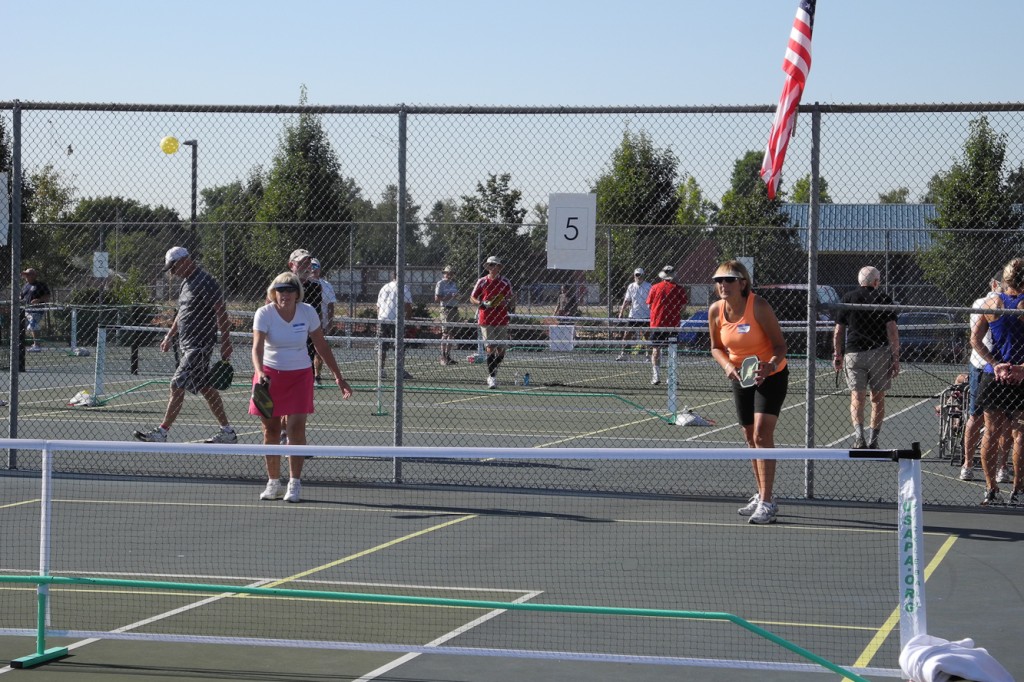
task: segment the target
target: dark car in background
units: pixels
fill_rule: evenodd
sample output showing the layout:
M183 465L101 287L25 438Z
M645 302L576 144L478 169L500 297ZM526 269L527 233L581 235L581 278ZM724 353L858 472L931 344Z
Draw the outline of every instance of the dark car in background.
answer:
M780 322L789 353L796 355L807 353L808 284L770 284L754 286L754 292L770 304ZM817 285L817 326L815 349L817 358L828 358L832 357L833 312L825 307L841 302L840 296L833 287L825 285Z
M969 350L968 326L966 322L958 322L950 313L932 312L905 312L898 315L897 322L900 340L900 357L902 362L941 363L959 364L967 361Z

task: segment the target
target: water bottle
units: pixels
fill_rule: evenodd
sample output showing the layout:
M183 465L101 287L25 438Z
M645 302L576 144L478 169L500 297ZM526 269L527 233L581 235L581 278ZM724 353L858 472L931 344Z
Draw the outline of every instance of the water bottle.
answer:
M514 374L513 380L513 384L517 387L520 383L520 376L518 372Z
M530 384L530 374L526 372L523 376L523 385L525 386L529 386Z

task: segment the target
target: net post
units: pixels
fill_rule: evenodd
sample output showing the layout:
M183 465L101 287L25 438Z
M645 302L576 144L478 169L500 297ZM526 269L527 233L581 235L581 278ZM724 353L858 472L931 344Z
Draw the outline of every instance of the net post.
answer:
M70 346L72 350L77 349L77 325L78 321L77 317L77 308L73 307L71 309L70 334Z
M37 603L37 618L36 649L35 653L12 660L10 664L13 669L33 667L68 655L67 647L58 647L47 650L45 645L46 631L49 621L49 584L41 581L36 585ZM52 452L45 444L42 450L41 467L40 533L39 546L39 577L49 576L52 497Z
M94 369L94 378L93 395L94 399L99 400L104 390L105 354L107 332L106 327L97 326L96 355Z
M920 444L914 442L910 451L897 451L894 456L899 462L898 517L898 542L900 606L900 651L915 636L927 633L926 601L925 596L923 515L921 492Z
M375 410L371 411L371 416L387 416L388 412L383 409L382 396L382 385L384 368L383 351L383 341L381 335L381 325L378 321L377 327L376 342L376 370L375 399L376 405Z
M667 412L674 424L678 413L677 404L677 359L678 355L676 342L669 342L668 347L667 388Z

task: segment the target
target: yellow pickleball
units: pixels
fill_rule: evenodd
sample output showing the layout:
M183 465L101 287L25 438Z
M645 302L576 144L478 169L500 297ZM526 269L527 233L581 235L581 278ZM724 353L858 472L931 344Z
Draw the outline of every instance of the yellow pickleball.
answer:
M167 154L173 154L177 152L179 148L179 142L177 138L172 136L167 136L162 139L160 143L160 147L163 152Z

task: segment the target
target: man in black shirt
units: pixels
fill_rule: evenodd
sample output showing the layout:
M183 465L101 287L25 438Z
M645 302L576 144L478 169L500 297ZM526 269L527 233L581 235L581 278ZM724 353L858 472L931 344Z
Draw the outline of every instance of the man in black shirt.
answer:
M33 345L26 350L29 352L41 352L37 335L40 329L43 312L41 305L49 302L51 294L49 287L46 283L38 279L38 272L33 268L28 268L21 273L25 283L21 292L21 297L25 318L23 323L25 328L31 336Z
M895 311L863 308L841 310L837 315L834 333L834 365L837 372L845 366L847 383L851 392L850 414L855 434L854 449L878 448L877 440L885 414L885 392L889 390L892 379L898 375L900 344ZM892 299L878 288L881 280L879 271L871 266L864 266L858 274L859 288L844 296L841 303L867 306L892 305ZM870 391L871 407L870 426L866 433L863 426L863 409L866 391Z
M319 316L321 313L323 289L319 282L312 278L312 255L307 249L296 249L290 254L288 268L300 278L303 290L303 302L308 304L316 310ZM312 341L307 338L307 351L311 361L315 361L316 355Z

